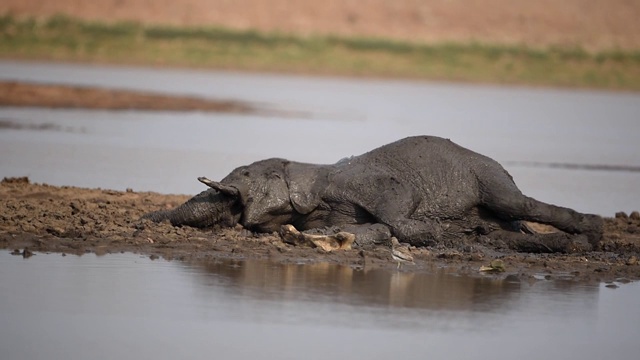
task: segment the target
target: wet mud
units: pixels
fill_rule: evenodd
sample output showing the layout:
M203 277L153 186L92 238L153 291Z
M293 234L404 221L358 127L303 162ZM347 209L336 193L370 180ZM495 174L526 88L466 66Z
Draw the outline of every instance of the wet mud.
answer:
M267 234L252 233L241 227L202 229L172 226L168 223L157 224L139 218L147 212L175 207L189 199L191 195L168 195L149 192L121 191L52 186L32 183L26 178L5 178L0 184L0 248L26 258L49 252L81 255L87 253L103 254L125 252L133 252L147 255L153 258L192 261L204 259L265 259L282 263L329 263L361 268L388 268L396 271L417 272L430 272L447 267L451 272L475 276L507 277L520 280L564 279L621 282L640 279L640 213L620 214L605 219L605 237L594 252L569 254L539 254L519 253L494 245L504 239L482 238L473 246L419 248L411 247L407 250L413 259L414 264L403 264L399 270L389 248L385 246L364 250L356 249L327 252L321 249L286 244L277 233Z

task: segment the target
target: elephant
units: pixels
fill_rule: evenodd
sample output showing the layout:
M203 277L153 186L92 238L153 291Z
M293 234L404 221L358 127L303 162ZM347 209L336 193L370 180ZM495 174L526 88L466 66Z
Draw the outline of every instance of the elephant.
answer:
M158 222L167 220L176 226L210 227L215 225L232 226L239 224L252 231L267 233L277 231L284 225L291 225L302 232L323 233L334 228L356 234L355 245L363 246L395 237L401 242L416 246L448 245L467 237L496 236L506 241L508 246L518 250L544 252L567 251L577 243L580 249L589 250L601 240L604 220L598 215L580 213L571 209L544 203L522 194L508 172L496 161L458 145L448 139L432 136L413 136L385 145L361 155L343 159L332 165L319 165L272 158L239 167L219 182L202 177L200 181L210 187L174 209L149 213L142 218ZM554 234L538 234L528 231L525 221L551 225L562 232Z

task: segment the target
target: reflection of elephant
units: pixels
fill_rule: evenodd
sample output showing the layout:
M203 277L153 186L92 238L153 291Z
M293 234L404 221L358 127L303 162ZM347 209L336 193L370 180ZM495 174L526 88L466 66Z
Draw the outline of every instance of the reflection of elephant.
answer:
M429 273L392 271L374 266L369 269L366 264L361 268L324 263L290 264L275 264L271 261L219 259L214 261L200 260L191 262L183 269L205 286L195 287L206 291L207 286L217 295L229 290L234 299L248 297L285 304L302 300L311 300L312 304L337 301L342 304L385 306L389 305L398 307L456 311L498 311L502 314L514 311L521 312L530 309L531 300L553 303L556 298L580 300L582 305L591 309L597 307L598 282L554 281L544 281L532 282L531 278L522 282L516 275L503 278L492 276L473 277L460 275L456 270L443 268L435 269ZM211 275L216 279L224 279L224 281L211 281ZM291 310L291 306L285 306L287 312ZM322 314L321 305L317 310Z
M445 269L438 269L431 273L389 271L383 268L368 268L355 269L349 266L339 266L326 263L292 264L275 264L270 261L257 261L217 260L215 261L194 261L185 269L194 268L188 272L210 286L212 283L207 275L212 274L218 279L224 279L224 289L220 289L218 281L213 283L216 291L224 290L280 303L310 299L317 301L331 301L336 298L341 303L391 306L437 310L468 310L480 309L487 311L494 307L499 308L505 313L511 306L512 300L516 300L523 289L521 282L515 278L505 279L494 277L474 277L454 275Z
M494 160L461 147L446 139L427 136L407 138L381 147L359 156L342 160L332 165L315 165L274 158L239 167L221 181L199 180L212 188L197 195L176 209L151 213L144 216L155 221L169 220L172 224L206 227L216 224L231 226L238 223L251 230L262 232L278 231L283 224L291 224L301 230L319 229L334 226L356 233L356 244L362 244L394 235L401 241L418 246L459 239L466 235L485 235L492 233L503 238L512 237L511 246L523 250L564 251L568 245L578 243L587 248L599 241L602 234L602 219L596 215L582 214L570 209L547 204L523 195L507 172ZM519 219L549 224L567 233L550 236L521 234ZM572 238L566 234L584 234Z

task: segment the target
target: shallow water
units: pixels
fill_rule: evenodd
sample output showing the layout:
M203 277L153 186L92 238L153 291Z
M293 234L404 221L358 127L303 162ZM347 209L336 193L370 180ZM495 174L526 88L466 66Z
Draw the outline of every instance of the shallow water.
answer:
M278 265L266 262L219 261L214 263L188 263L153 260L133 254L69 256L38 254L26 260L3 251L0 256L0 350L4 359L224 358L245 359L267 358L298 359L357 358L361 359L416 358L476 359L480 358L571 359L635 358L639 349L637 339L640 314L636 300L640 293L639 283L625 284L616 289L605 288L603 284L583 284L559 281L513 282L488 278L469 278L438 272L431 275L378 270L368 271L328 265Z
M98 111L0 108L0 118L27 125L51 124L51 130L0 129L0 176L29 176L33 181L53 184L194 194L204 189L196 179L199 175L219 180L237 166L269 157L283 157L298 161L332 163L409 135L426 134L443 136L503 163L524 193L544 201L609 216L619 210L628 211L640 209L640 172L573 170L521 166L523 162L559 163L640 167L640 94L499 87L400 81L326 78L206 71L172 70L0 61L0 80L16 80L104 86L254 102L270 108L312 114L301 118L289 117L180 112Z

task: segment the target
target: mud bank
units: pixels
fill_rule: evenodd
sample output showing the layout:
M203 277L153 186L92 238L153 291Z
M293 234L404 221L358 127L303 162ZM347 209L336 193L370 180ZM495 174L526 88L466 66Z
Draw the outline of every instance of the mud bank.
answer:
M109 110L189 111L219 112L253 114L259 113L268 115L268 111L259 108L255 105L233 100L220 100L183 96L174 96L154 93L119 89L107 89L88 87L18 82L0 82L0 106L60 108L77 108Z
M367 251L357 249L333 252L285 244L277 234L256 234L239 227L202 230L188 227L176 228L167 223L159 224L138 220L146 212L175 207L191 197L187 195L167 195L150 192L120 191L53 186L30 183L27 178L5 178L0 184L0 248L25 257L42 252L53 252L69 254L134 252L167 259L188 260L225 258L244 259L266 259L282 263L327 263L344 265L356 268L377 267L395 269L396 265L388 248L382 247ZM481 245L457 249L443 248L410 248L416 265L404 265L399 271L428 272L444 267L455 273L479 276L509 277L515 280L564 279L623 282L640 279L640 215L635 211L630 216L620 213L606 220L604 239L595 251L581 254L538 254L516 253L509 250L491 248ZM479 272L480 267L489 265L495 258L503 261L506 272Z

